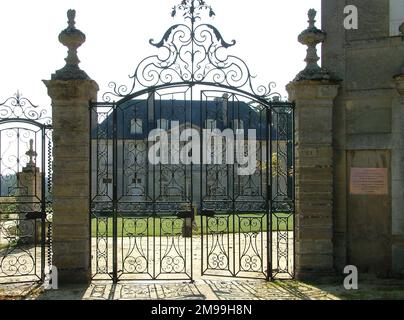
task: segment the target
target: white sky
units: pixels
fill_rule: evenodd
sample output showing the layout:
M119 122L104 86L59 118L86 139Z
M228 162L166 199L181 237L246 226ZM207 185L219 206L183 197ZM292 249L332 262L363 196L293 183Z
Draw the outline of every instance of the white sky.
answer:
M66 10L76 9L76 27L86 34L88 41L79 49L80 67L100 85L100 94L107 90L108 83L113 80L119 84L131 84L128 75L133 73L140 60L151 54L155 54L157 49L148 44L151 37L158 42L174 21L171 17L171 8L181 0L15 0L9 1L1 0L0 8L0 100L4 100L19 90L36 104L47 107L50 103L45 86L41 80L50 78L52 72L63 67L67 51L58 41L58 35L67 25ZM307 10L314 7L318 12L317 24L320 28L320 0L207 0L216 13L216 17L209 22L217 27L226 41L236 40L237 44L228 52L245 60L249 66L252 73L257 76L257 84L268 84L271 80L277 83L277 91L286 96L284 87L304 66L306 48L297 42L297 35L307 27Z

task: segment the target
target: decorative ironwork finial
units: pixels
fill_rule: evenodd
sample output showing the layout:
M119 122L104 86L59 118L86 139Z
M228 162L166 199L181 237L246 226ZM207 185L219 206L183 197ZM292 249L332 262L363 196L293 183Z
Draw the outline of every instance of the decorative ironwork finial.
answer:
M21 94L20 90L17 89L17 90L14 96L16 97L14 98L18 101L20 101L20 100L22 96L22 92Z
M150 40L151 45L164 51L164 55L154 55L144 58L138 65L130 77L132 81L131 87L124 85L117 85L114 81L108 85L112 90L103 94L103 100L109 102L116 97L122 98L146 88L167 86L176 83L181 83L220 86L239 90L266 101L279 94L271 91L277 86L272 81L267 85L257 85L253 83L254 77L245 61L231 54L227 54L224 49L228 49L236 44L235 40L227 42L216 27L203 21L205 14L211 17L215 16L213 9L203 0L182 0L180 4L173 6L171 16L181 15L185 21L170 26L164 34L160 41Z
M172 11L171 16L174 17L177 15L178 11L184 11L183 15L184 19L189 19L193 22L197 21L196 20L196 19L200 19L200 15L202 10L209 10L209 17L211 17L215 16L215 12L213 10L211 6L207 5L205 1L203 0L182 0L181 4L177 5L172 8Z
M34 142L33 139L30 139L29 142L29 146L30 144L29 150L25 153L29 158L29 162L27 163L27 167L31 168L36 166L36 163L34 159L35 157L36 159L37 155L36 151L35 151L33 146Z
M86 39L85 34L80 31L81 30L76 29L75 24L76 11L72 9L67 11L68 23L68 27L60 33L59 40L62 44L68 48L68 55L65 59L66 63L65 67L57 71L52 77L53 80L88 80L90 79L86 73L78 67L80 62L77 53L77 49L84 43Z
M315 18L318 12L314 9L310 9L308 12L308 24L309 24L308 28L299 35L298 40L301 44L308 46L307 55L305 61L307 64L305 69L299 73L295 79L295 81L308 80L330 80L331 77L328 71L318 65L318 62L320 59L317 53L317 45L325 41L326 35L322 30L318 29L315 25L316 21Z
M0 101L0 114L2 118L26 119L29 120L37 121L46 125L51 124L51 119L47 116L47 111L44 107L43 109L38 106L33 104L30 100L24 97L21 91L17 90L17 91L13 96L8 98L4 101Z

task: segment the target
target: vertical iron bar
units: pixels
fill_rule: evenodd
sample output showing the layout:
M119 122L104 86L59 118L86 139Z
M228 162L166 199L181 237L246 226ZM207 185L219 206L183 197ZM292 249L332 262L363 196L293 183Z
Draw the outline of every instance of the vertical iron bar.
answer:
M296 269L295 265L296 251L296 223L295 219L296 209L296 198L295 191L296 193L295 174L296 170L295 165L295 145L296 139L295 134L295 104L293 103L291 104L292 110L292 163L293 167L292 174L293 174L292 179L292 193L293 217L292 221L293 221L293 271L293 278L295 277L295 273Z
M193 254L193 225L196 218L196 210L195 210L197 205L195 199L194 201L193 182L193 154L194 150L191 149L191 160L190 173L191 177L190 182L190 190L191 196L190 194L191 208L191 227L190 250L190 262L191 282L193 282L193 258L192 260ZM191 92L191 96L190 117L190 122L192 126L193 103L193 86L190 87ZM187 123L186 110L186 103L185 105L185 119L184 124ZM187 251L185 248L185 260L187 256ZM187 264L185 262L185 273ZM186 247L186 242L187 240L185 237L185 245Z
M163 273L162 272L162 225L164 221L164 216L159 216L157 221L159 221L158 226L159 224L159 257L159 274ZM168 233L167 238L167 246L168 244L168 239L170 236ZM156 274L154 274L154 278L156 279ZM154 236L155 238L155 235Z
M272 104L268 104L266 108L267 108L267 121L268 125L267 136L267 182L267 199L266 203L267 209L267 269L267 273L266 280L268 281L273 280L272 274L273 276L272 245L272 187L273 189L272 180L273 173L272 162L272 145L273 135L272 128L273 130L272 121Z
M241 257L240 236L241 230L240 217L235 215L236 207L236 203L235 196L236 198L235 187L236 187L235 182L236 180L238 185L240 184L239 176L236 177L236 172L238 172L236 169L236 162L238 161L234 161L233 168L233 186L232 209L232 214L231 212L233 231L232 229L233 251L233 257L232 255L233 263L233 271L230 270L231 275L234 276L237 274L236 269L236 238L235 234L236 230L236 217L238 222L239 244L238 256L239 264L239 270L241 265ZM236 100L233 94L232 101L232 105L233 125L236 117L236 112L239 119L240 115L239 105L237 103L237 110L235 107ZM234 144L234 152L235 160L237 159L237 134ZM227 241L230 241L229 236ZM236 129L238 128L233 128ZM230 263L229 266L230 268Z
M93 110L93 105L91 101L90 100L89 109L89 163L89 195L88 193L89 201L88 213L89 215L89 243L90 247L89 254L88 260L89 259L90 270L91 276L93 275L92 264L92 209L91 211L92 203L92 162L93 158L92 147L92 128L93 124L92 120Z
M46 132L44 126L41 131L42 136L41 151L42 156L41 159L41 169L39 173L41 180L41 212L42 210L41 219L41 280L44 281L45 279L45 253L46 247L45 249L46 239L46 215L45 192L45 172L46 174L45 165L45 144ZM35 234L37 228L35 222ZM36 243L36 233L34 241ZM36 180L35 183L36 185Z
M156 211L156 185L157 184L153 183L153 205L152 226L152 249L153 263L153 267L152 265L153 271L152 278L155 278L156 270L156 250L155 241L156 243L155 234L155 224L157 212ZM162 181L161 166L161 162L159 165L159 177L158 175L159 181L159 193L161 196L161 185ZM153 124L155 123L156 112L155 93L153 95L153 106L154 110L153 115L154 115ZM154 163L153 168L153 181L157 180L156 179L156 166ZM160 99L159 104L160 118L161 116L161 96ZM147 232L147 236L149 236L150 231L148 227Z
M155 272L155 256L156 258L155 249L155 239L154 235L155 223L155 219L157 214L156 209L156 186L154 183L153 188L153 206L152 223L151 221L152 229L150 230L148 227L147 231L147 235L149 239L150 233L151 232L152 240L151 238L152 244L151 243L152 248L152 274L152 278L154 278ZM156 178L156 165L153 165L153 180L157 179ZM161 189L161 175L160 173L159 180L159 193ZM158 171L161 173L161 170ZM150 263L148 260L148 264Z
M201 226L201 236L200 234L201 240L201 276L205 275L204 274L204 230L203 207L203 172L204 168L203 161L203 144L204 146L203 136L203 91L201 91L200 97L200 117L199 121L200 123L199 127L200 139L200 162L199 169L200 173L199 175L200 181L199 210Z
M113 283L117 283L118 279L117 270L117 240L117 208L118 210L117 201L117 160L118 162L117 155L117 134L118 136L117 127L117 106L114 102L113 107L113 165Z

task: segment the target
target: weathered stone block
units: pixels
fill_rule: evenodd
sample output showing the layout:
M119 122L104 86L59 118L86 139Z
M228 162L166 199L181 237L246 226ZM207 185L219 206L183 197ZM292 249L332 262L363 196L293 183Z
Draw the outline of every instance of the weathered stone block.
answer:
M288 84L287 89L291 100L296 102L295 116L296 120L296 159L295 163L296 205L296 277L300 279L320 273L328 274L333 271L333 220L332 216L333 202L333 191L334 159L332 130L333 126L333 101L337 94L339 86L334 83L325 81L301 81Z
M333 230L332 223L330 226L330 223L327 227L327 225L304 226L299 226L295 232L299 234L299 239L316 240L331 240L333 236Z
M87 220L85 224L60 224L60 221L55 221L54 227L56 231L54 237L54 241L71 241L82 240L87 241L90 236L90 230L88 225L89 221ZM75 215L71 215L70 218L72 221L75 217Z
M348 134L389 133L391 132L391 125L392 113L391 108L382 108L376 105L372 105L376 102L374 100L370 100L368 105L361 100L361 103L353 101L354 102L347 102L346 113L346 126Z
M298 227L301 229L305 230L305 228L316 228L320 227L320 228L324 227L331 228L333 223L331 212L326 212L329 214L323 214L319 215L313 214L311 212L306 215L304 215L300 220L299 218L299 223Z
M54 130L53 136L54 148L53 196L54 200L53 249L54 253L53 262L58 269L59 283L87 283L91 280L90 255L90 230L89 207L89 169L90 159L89 144L90 120L88 107L89 101L95 99L98 88L97 84L91 80L74 80L68 81L52 80L44 82L48 88L48 92L52 99Z
M71 172L79 172L86 171L89 169L89 165L88 158L83 157L85 158L81 159L79 159L75 158L75 159L69 162L65 161L59 161L58 160L57 165L58 169L68 174Z
M297 249L296 249L299 253L301 255L308 255L318 253L324 255L332 255L333 251L333 242L327 239L328 240L318 240L304 239L300 239L297 243Z
M317 253L311 254L302 255L297 259L297 263L301 266L300 270L297 273L297 279L301 279L298 274L303 272L305 273L308 272L313 273L314 277L318 273L326 271L331 273L333 269L333 263L334 263L332 254L327 255L323 255Z
M393 244L392 249L393 263L392 267L394 275L402 277L404 274L404 238L401 243Z

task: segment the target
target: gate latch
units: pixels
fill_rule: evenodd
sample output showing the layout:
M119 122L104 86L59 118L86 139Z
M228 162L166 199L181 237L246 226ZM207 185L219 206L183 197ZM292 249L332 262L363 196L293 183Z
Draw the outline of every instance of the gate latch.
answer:
M29 212L25 215L25 219L28 220L32 220L41 219L43 217L43 213L41 212Z
M183 219L189 218L193 218L193 214L191 210L189 211L178 211L176 214L177 217L180 218L185 218Z

